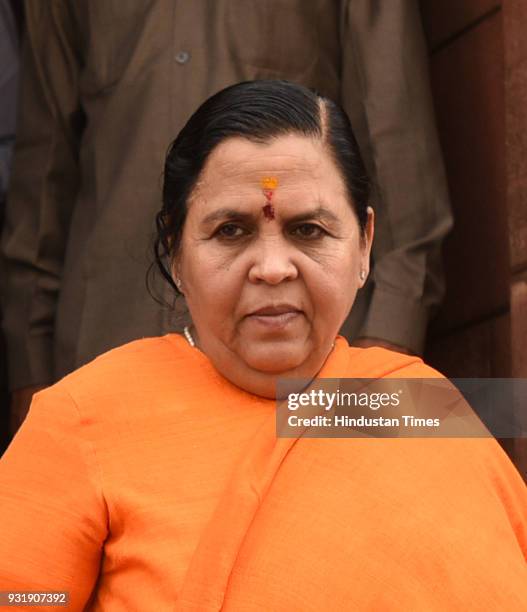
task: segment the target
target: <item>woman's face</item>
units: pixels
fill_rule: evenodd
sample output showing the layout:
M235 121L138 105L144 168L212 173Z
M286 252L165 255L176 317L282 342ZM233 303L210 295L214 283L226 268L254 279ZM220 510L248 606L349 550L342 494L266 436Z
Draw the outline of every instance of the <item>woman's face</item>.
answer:
M312 378L317 374L331 350L335 338L354 301L357 290L362 284L360 270L369 271L369 255L373 230L373 213L370 208L366 240L361 240L357 218L347 196L344 183L329 153L319 141L298 135L276 137L267 144L257 144L242 138L230 138L214 149L189 200L180 249L174 260L173 274L180 279L194 325L194 334L199 347L227 379L250 392L267 397L274 397L276 377Z

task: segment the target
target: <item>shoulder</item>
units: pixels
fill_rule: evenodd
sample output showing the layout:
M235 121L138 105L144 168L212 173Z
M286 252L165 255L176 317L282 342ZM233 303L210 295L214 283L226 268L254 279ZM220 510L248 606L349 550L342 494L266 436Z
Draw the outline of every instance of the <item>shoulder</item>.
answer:
M125 394L141 391L147 393L163 387L167 380L173 384L176 378L193 378L192 374L196 371L197 365L192 358L191 350L186 341L175 333L164 336L145 338L133 341L108 351L65 377L54 385L51 389L66 392L76 401L91 397L113 396L117 393Z
M362 348L352 347L342 338L341 350L346 351L348 356L348 376L353 377L376 378L392 377L403 378L445 378L442 374L427 364L418 356L405 354L379 347Z

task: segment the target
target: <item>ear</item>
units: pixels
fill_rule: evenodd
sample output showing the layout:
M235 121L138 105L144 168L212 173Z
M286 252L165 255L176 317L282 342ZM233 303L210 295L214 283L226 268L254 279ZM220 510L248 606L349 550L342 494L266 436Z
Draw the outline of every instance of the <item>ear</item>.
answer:
M364 236L361 241L361 264L360 269L365 271L364 279L361 279L359 283L359 287L362 288L366 282L370 271L370 257L374 234L374 219L375 215L372 207L368 206L367 209L367 221L365 229Z

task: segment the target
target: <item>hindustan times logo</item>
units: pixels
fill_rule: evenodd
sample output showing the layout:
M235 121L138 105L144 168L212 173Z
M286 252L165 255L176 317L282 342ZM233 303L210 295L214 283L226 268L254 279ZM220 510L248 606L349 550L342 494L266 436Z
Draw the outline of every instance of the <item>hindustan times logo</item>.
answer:
M390 393L346 392L342 392L338 390L335 392L328 392L313 389L312 391L301 393L288 393L287 398L288 410L294 411L306 406L320 407L327 411L331 410L334 407L367 407L374 411L386 406L396 407L400 405L400 395L402 391Z

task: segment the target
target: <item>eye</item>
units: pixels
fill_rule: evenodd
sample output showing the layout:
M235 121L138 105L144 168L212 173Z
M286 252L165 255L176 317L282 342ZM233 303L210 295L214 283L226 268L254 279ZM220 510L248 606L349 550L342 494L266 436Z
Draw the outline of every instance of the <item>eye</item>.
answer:
M232 240L243 237L247 233L245 229L238 225L234 223L226 223L218 228L213 236L226 240Z
M299 225L292 229L291 234L297 238L304 240L315 240L321 238L325 235L327 235L327 233L323 228L316 224L312 223L303 223Z

